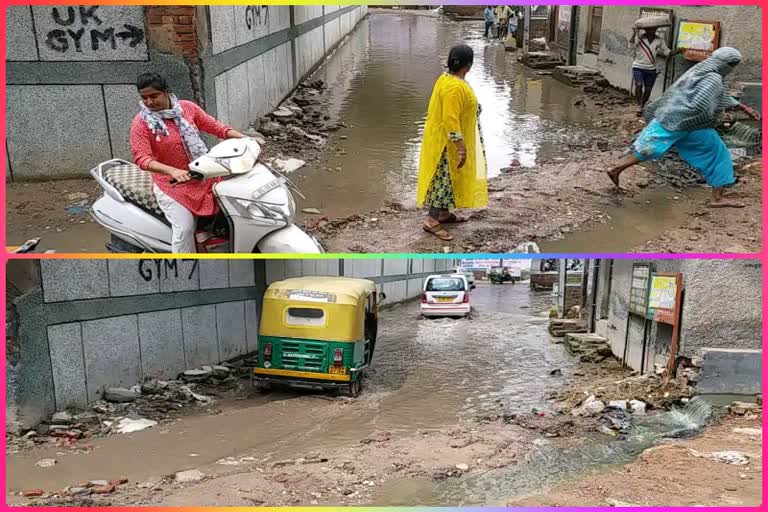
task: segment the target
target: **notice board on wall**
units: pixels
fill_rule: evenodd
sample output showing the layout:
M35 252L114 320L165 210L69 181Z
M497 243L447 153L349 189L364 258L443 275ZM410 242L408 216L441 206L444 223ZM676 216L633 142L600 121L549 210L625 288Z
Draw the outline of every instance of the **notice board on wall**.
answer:
M680 20L677 31L676 47L684 50L684 56L687 60L696 61L700 61L705 59L715 50L719 48L720 40L720 21L692 20Z
M648 298L651 273L651 264L633 264L632 275L632 279L630 289L629 313L644 317L646 317L647 313Z
M674 326L678 323L681 280L680 274L654 274L651 278L648 296L647 313L647 318L654 321Z

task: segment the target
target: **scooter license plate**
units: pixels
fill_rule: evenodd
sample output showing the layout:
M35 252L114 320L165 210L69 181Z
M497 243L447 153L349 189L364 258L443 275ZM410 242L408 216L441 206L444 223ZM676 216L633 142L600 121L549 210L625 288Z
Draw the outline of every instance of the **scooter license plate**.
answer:
M331 365L329 374L334 374L341 375L346 374L346 367L342 367L332 366Z

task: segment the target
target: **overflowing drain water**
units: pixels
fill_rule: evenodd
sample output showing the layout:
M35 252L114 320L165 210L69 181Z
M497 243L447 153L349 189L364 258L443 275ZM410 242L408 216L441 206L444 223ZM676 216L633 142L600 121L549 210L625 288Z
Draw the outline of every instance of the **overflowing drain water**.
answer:
M698 433L709 421L713 414L712 405L706 400L696 397L684 406L661 414L635 417L635 422L629 434L624 439L605 442L603 438L590 439L580 446L563 449L546 444L529 453L526 462L514 466L478 473L470 473L459 479L450 479L437 483L425 480L418 483L412 481L404 487L399 484L392 488L394 501L390 501L385 497L383 501L392 504L447 506L458 506L503 505L509 499L538 491L544 486L571 478L593 469L627 463L662 439L685 437ZM403 496L403 489L408 490L408 496Z

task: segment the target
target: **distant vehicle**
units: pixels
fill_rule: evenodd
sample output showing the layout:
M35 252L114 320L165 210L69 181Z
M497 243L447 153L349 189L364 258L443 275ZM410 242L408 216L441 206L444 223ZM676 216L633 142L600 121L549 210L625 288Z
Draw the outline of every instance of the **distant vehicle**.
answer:
M465 276L469 285L470 289L474 289L476 287L475 282L475 278L474 273L461 267L453 267L452 272L456 274L460 274Z
M502 284L510 282L514 284L516 280L514 276L510 273L508 267L495 267L490 270L489 275L489 279L492 284Z
M470 295L470 286L465 274L452 274L448 275L432 275L425 279L420 307L421 314L426 317L463 317L469 315L471 310Z

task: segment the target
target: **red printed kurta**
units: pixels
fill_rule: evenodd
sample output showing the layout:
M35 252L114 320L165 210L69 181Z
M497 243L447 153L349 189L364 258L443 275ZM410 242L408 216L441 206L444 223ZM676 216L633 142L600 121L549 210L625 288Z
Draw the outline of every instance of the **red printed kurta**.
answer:
M135 163L142 169L146 171L151 161L155 160L163 164L187 171L190 162L184 147L179 127L174 120L164 119L169 133L168 137L161 134L159 141L138 113L132 121L130 132L130 145ZM221 179L195 180L173 185L169 183L172 177L159 173L152 173L153 181L161 190L181 204L197 216L209 216L218 213L218 206L213 198L212 187ZM230 127L216 120L195 103L185 100L180 100L184 118L201 132L205 132L224 140Z

